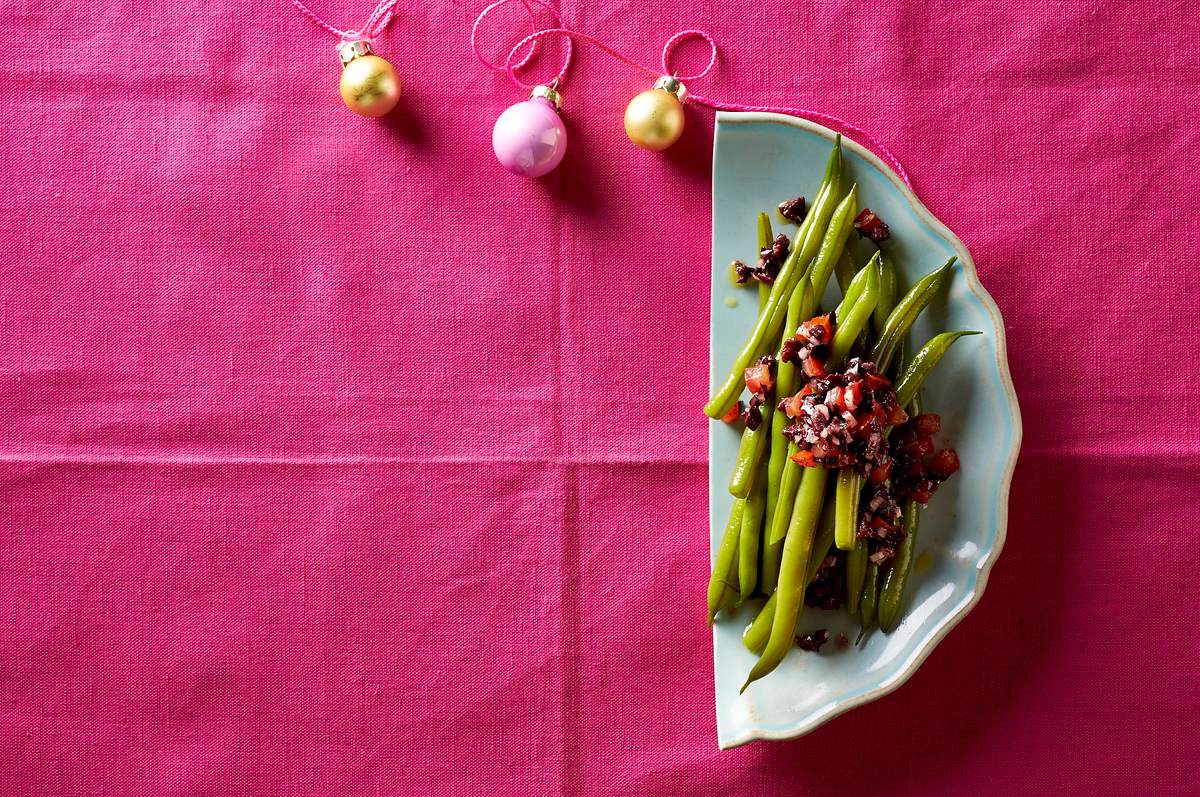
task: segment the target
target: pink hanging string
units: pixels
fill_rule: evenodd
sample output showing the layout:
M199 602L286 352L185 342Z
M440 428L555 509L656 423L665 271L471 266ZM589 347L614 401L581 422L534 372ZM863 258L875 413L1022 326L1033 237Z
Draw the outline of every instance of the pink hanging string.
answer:
M321 28L338 37L343 41L354 40L363 40L371 42L389 25L393 18L393 10L398 0L380 0L365 23L358 28L341 30L331 25L310 9L300 0L292 0L293 5L305 16Z
M471 31L471 47L478 61L490 70L500 73L507 73L516 84L528 90L533 86L525 84L515 77L514 71L523 67L535 56L541 37L535 26L535 33L512 49L504 65L498 65L484 57L478 43L479 31L486 18L497 9L513 2L520 2L531 22L536 23L534 10L531 4L538 6L552 18L558 27L552 30L565 30L562 19L557 10L542 0L496 0L481 11L474 21ZM557 74L548 82L556 85L563 80L571 64L573 53L573 41L568 35L565 39L565 47L563 63ZM529 52L516 61L512 60L524 45L525 40L529 42Z
M656 70L636 61L598 38L565 27L559 14L542 0L496 0L479 14L472 28L471 45L478 60L493 71L505 73L514 84L526 90L533 87L516 76L516 72L530 61L539 42L547 37L564 38L568 42L562 67L553 80L564 81L571 62L571 42L576 41L591 45L626 65L653 76L670 75L685 83L705 78L715 66L718 58L718 48L714 39L705 31L690 29L678 32L665 42L661 57L661 70ZM477 33L485 17L499 7L512 2L521 2L529 10L530 1L544 8L559 27L538 30L519 41L510 51L502 67L489 61L481 53L477 39ZM881 142L861 128L839 117L804 108L747 105L703 96L689 91L687 101L716 110L786 114L814 121L853 138L873 151L911 188L911 181L906 170L895 155ZM710 58L704 68L693 74L682 75L670 67L672 55L681 44L689 40L701 40L710 48ZM517 57L527 47L529 51L522 58Z

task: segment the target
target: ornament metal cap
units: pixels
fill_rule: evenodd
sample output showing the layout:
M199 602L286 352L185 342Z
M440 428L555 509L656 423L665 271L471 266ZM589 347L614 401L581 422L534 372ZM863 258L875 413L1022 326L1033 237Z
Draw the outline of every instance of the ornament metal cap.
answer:
M370 42L364 39L357 40L347 40L340 43L338 47L338 53L343 67L356 58L371 54L372 50Z
M673 95L681 103L685 102L688 94L687 90L683 83L673 76L662 76L656 80L653 88L661 90Z
M560 94L553 85L536 85L531 92L531 98L538 99L542 99L552 104L556 110L561 110L562 104L562 99Z

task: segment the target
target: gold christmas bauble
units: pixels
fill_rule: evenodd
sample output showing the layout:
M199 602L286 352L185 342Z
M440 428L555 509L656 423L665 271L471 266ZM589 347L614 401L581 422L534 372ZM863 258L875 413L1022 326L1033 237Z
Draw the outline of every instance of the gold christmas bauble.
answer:
M349 109L363 116L378 117L387 113L395 107L401 95L401 82L391 64L379 56L368 54L355 57L344 64L339 86L341 97Z
M683 132L685 120L682 102L673 94L658 87L639 93L630 101L625 111L624 122L626 132L629 138L635 145L648 150L661 151L669 147L679 139Z

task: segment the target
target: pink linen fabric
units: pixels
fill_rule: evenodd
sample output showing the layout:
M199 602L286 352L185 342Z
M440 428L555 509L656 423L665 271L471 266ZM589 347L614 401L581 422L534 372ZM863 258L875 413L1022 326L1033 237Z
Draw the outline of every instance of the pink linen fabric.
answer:
M709 28L724 48L720 67L702 93L748 103L806 105L856 121L895 149L929 208L965 240L1003 313L1027 434L1013 487L1008 542L982 602L901 690L795 741L717 752L709 638L702 611L708 552L705 485L711 114L693 107L684 141L661 157L631 148L620 129L624 103L648 81L585 47L564 91L571 144L562 168L540 183L507 175L489 151L492 121L522 94L468 58L469 26L482 4L436 2L406 6L378 45L408 83L400 109L381 123L354 117L339 104L334 41L283 2L190 4L11 0L0 5L0 220L0 795L828 795L1197 794L1200 650L1193 514L1200 496L1200 418L1195 205L1200 18L1186 2L729 3L562 3L564 20L649 62L679 25ZM368 1L313 3L335 25L362 21ZM496 53L529 28L513 13L509 33L492 32Z

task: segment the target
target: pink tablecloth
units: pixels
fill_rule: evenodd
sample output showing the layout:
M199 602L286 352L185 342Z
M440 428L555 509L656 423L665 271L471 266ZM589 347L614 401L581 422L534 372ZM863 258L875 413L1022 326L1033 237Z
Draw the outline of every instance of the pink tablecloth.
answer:
M650 60L679 24L709 27L725 48L720 71L704 92L757 103L802 103L855 120L893 145L930 208L966 241L1007 320L1012 367L1027 423L1007 544L983 602L901 690L795 742L716 751L709 637L700 609L707 562L705 467L711 115L694 107L685 141L661 158L631 149L619 128L623 103L648 81L593 51L583 51L566 92L572 145L562 169L541 183L513 179L495 166L488 143L494 117L522 95L467 57L473 2L406 7L379 46L409 81L402 109L381 124L353 117L338 103L333 42L285 3L118 4L16 0L2 5L0 157L0 793L5 795L744 794L1196 794L1199 643L1194 514L1200 494L1200 421L1196 246L1198 17L1187 2L860 5L725 3L711 13L669 3L565 3L566 20ZM361 0L317 3L317 11L349 26L370 10Z

